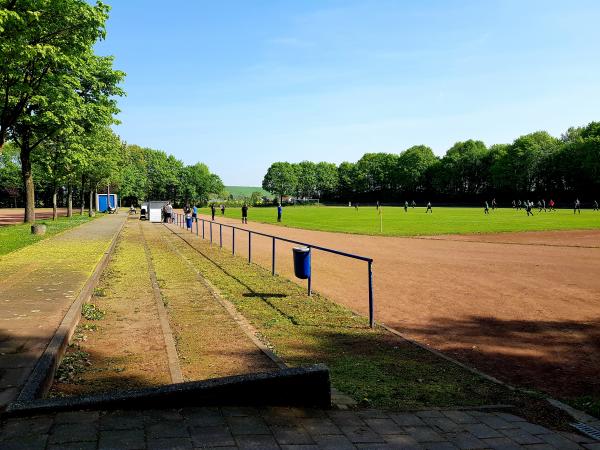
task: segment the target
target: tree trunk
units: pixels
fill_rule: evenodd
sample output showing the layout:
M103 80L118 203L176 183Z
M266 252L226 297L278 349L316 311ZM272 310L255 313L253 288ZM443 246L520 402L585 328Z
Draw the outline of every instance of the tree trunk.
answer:
M25 223L35 223L35 191L30 158L31 152L27 138L24 138L22 144L20 152L21 166L22 177L24 186L25 204L25 212L24 219Z
M89 217L94 217L95 213L93 209L93 189L90 188L89 195L89 206L88 213Z
M85 177L86 176L82 175L81 182L81 190L80 197L81 202L80 207L80 215L83 215L85 207Z
M53 217L52 215L53 221L57 220L58 216L57 205L57 193L58 189L56 185L55 185L53 189L52 199L53 211Z
M71 218L73 215L73 191L71 182L70 181L68 185L67 204L67 217Z

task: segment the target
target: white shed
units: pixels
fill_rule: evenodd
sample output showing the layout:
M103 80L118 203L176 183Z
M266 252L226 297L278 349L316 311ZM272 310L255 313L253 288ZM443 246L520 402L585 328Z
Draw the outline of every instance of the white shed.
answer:
M148 217L150 222L162 222L162 210L163 206L167 204L167 201L148 201Z

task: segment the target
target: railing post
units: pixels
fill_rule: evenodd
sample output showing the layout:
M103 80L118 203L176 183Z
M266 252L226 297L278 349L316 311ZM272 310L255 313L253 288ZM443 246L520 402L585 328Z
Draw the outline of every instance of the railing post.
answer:
M249 230L248 232L248 262L251 263L251 236L252 234Z
M234 226L232 229L232 254L235 255L235 232L236 228Z
M372 265L372 261L368 261L368 281L369 303L369 322L370 328L374 328L374 311L373 288L373 280Z
M220 248L224 247L223 246L222 233L222 224L219 224L220 234Z
M276 272L276 258L275 254L276 246L276 240L274 236L272 239L272 275L274 276Z
M210 236L210 243L212 246L213 240L213 228L212 226L213 222L211 222L213 221L209 222Z
M202 238L204 241L205 237L205 221L206 220L202 219Z
M196 223L196 235L198 238L199 232L199 224L197 216L195 221Z
M308 296L311 296L312 294L312 267L311 269L311 274L308 278L308 284L307 288L308 292ZM312 249L313 248L309 247L309 257L311 261L311 267L312 265Z

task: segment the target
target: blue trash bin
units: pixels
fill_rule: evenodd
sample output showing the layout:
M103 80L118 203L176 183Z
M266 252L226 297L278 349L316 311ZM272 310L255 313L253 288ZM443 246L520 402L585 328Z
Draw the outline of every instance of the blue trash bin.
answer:
M186 217L186 224L188 229L191 229L192 227L192 221L193 221L192 217Z
M301 279L307 279L311 277L311 253L309 247L293 247L294 268L295 276Z

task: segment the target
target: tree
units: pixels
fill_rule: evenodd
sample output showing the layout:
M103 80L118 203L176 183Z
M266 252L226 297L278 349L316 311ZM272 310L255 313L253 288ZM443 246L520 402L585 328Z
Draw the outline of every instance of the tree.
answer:
M25 222L34 222L35 191L31 163L32 153L44 142L60 134L79 134L85 131L90 124L99 125L113 123L112 117L117 111L114 96L123 94L117 85L125 74L112 70L112 58L94 56L92 47L97 40L104 37L104 23L107 17L108 8L100 3L94 7L81 0L59 0L51 2L40 0L6 1L0 26L6 45L0 46L1 55L16 56L3 69L4 102L0 116L0 146L7 134L20 146L21 169L25 193Z
M443 182L449 194L460 195L471 197L481 193L485 184L485 174L487 170L484 166L485 158L487 157L488 149L482 141L469 140L462 142L458 142L451 147L441 161L446 178Z
M319 199L325 196L328 197L333 197L337 191L339 183L337 166L332 163L322 162L317 163L315 168L316 180L316 193Z
M540 170L542 160L549 155L559 147L559 141L544 131L539 131L518 138L510 145L506 149L506 153L494 165L493 171L499 182L501 188L512 191L517 195L523 195L528 196L537 188L541 187L543 176L543 170Z
M21 196L22 188L19 158L19 150L16 146L9 142L5 146L2 153L0 153L0 191L4 192L10 200L10 202L2 206L17 207L17 199Z
M84 169L85 177L88 183L89 195L89 215L93 216L93 202L94 196L101 187L107 187L111 184L114 186L119 185L121 180L121 169L123 166L123 151L124 145L116 134L107 126L94 128L87 136L87 153L85 157L86 165Z
M141 201L145 199L148 188L148 175L145 157L145 150L137 145L125 145L124 163L122 170L122 177L120 189L120 195L127 205L138 205Z
M0 86L0 151L11 132L23 117L30 117L36 105L49 105L55 100L56 92L52 87L69 85L74 73L81 65L81 56L91 49L96 40L103 38L105 33L105 22L108 16L108 6L98 2L94 7L83 0L0 0Z
M304 161L293 165L297 175L296 195L300 198L303 197L312 198L317 189L317 183L316 164L309 161Z
M197 163L191 166L187 166L182 170L181 193L182 197L181 199L183 204L206 204L211 194L220 194L223 189L223 184L218 176L211 173L208 167L202 163Z
M338 178L339 194L345 202L347 198L348 199L354 199L357 192L355 178L356 180L356 164L349 162L342 162L338 168Z
M287 162L274 162L269 168L262 182L262 188L279 196L281 203L283 195L291 195L295 193L297 188L298 178L297 173L293 165Z
M432 148L422 145L417 145L411 147L400 154L397 163L397 175L398 184L404 192L412 194L425 191L427 187L427 182L426 175L431 167L438 162L438 158L434 154Z
M359 192L369 195L379 200L383 197L389 197L395 191L396 183L395 171L397 166L398 155L387 153L367 153L356 163L355 170L355 189Z

